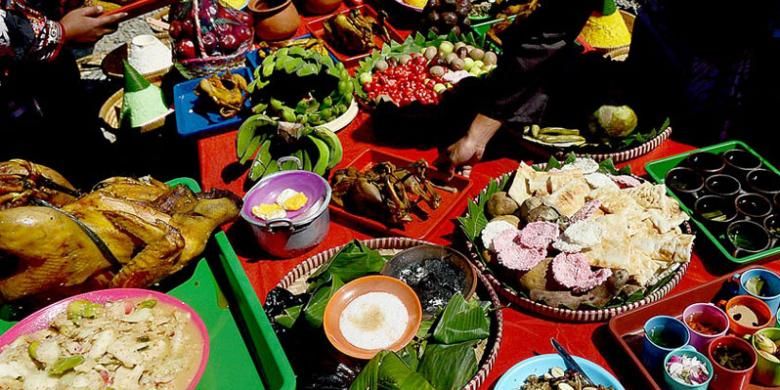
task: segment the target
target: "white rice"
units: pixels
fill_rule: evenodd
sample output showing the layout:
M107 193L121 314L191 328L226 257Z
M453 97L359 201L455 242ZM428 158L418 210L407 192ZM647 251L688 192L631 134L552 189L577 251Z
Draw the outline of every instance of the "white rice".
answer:
M370 292L356 298L350 302L340 316L339 325L342 333L347 341L355 347L369 350L384 349L390 346L400 339L407 327L409 321L407 309L398 297L389 293L383 292Z

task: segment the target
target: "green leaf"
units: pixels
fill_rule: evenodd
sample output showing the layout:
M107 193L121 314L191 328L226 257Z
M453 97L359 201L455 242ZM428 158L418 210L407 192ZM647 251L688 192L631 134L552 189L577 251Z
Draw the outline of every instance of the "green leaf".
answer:
M562 167L561 163L553 156L550 156L546 165L544 169L545 171L549 171L553 169L558 169Z
M399 351L395 352L395 353L411 370L416 371L419 365L419 360L418 351L416 343L408 343L404 348Z
M424 378L408 365L395 353L389 353L380 361L378 373L378 388L384 390L404 390L406 389L435 390Z
M615 166L613 161L611 158L607 158L609 159L604 160L599 163L599 167L598 170L599 172L609 174L616 175L620 174L616 167Z
M328 280L333 276L335 276L345 283L362 276L380 272L385 263L385 259L377 251L367 247L361 241L354 240L349 243L326 264L321 267L309 279L309 281L317 284L320 279Z
M488 315L482 307L479 300L466 301L461 293L456 293L450 300L444 310L433 333L433 339L439 343L452 344L466 341L486 339L490 333L490 323Z
M573 152L569 152L566 157L565 161L564 161L563 165L566 165L571 164L575 162L577 158L576 154Z
M274 317L275 322L281 326L288 329L292 328L299 317L303 307L303 305L297 305L285 309L283 313L278 315Z
M461 229L468 239L472 241L476 240L476 238L480 236L482 230L484 229L488 222L483 210L476 204L470 200L468 206L468 216L464 217L459 217L458 220Z
M418 371L436 390L454 390L462 388L477 372L477 361L474 349L476 342L470 341L462 343L450 345L432 344L428 344L424 352Z
M319 69L316 64L315 64L307 63L309 64L305 64L296 71L296 75L299 77L304 77L312 75L315 75L319 73Z
M328 302L336 292L344 283L337 277L333 275L330 286L322 286L314 293L304 309L305 317L308 323L315 328L320 328L322 324L324 312Z
M433 320L422 320L421 323L417 333L415 337L421 339L427 338L428 336L429 331L431 328L433 324Z
M376 390L378 387L378 381L379 367L380 363L389 352L387 351L381 351L370 360L355 379L350 386L350 390Z

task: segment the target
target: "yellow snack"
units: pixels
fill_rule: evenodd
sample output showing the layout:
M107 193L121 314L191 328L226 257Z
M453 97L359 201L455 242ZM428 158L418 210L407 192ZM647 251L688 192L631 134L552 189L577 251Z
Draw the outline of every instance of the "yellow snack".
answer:
M631 34L620 12L614 12L608 15L603 15L599 13L593 13L587 21L580 34L581 38L593 47L606 49L619 47L629 45L631 41Z
M284 209L280 205L275 203L269 204L263 204L254 206L251 210L252 214L259 218L266 220L281 218L286 217L286 213Z
M413 7L423 9L426 5L428 0L404 0L405 3Z
M296 211L300 209L305 206L308 200L305 194L291 189L286 189L281 192L277 198L276 202L282 208L287 211Z

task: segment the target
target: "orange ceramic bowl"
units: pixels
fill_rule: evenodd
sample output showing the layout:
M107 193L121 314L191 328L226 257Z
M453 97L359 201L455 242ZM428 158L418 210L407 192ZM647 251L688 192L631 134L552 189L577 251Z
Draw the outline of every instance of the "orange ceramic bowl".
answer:
M420 302L414 290L399 279L381 275L373 275L359 278L352 281L341 287L331 299L326 307L323 319L323 325L326 336L332 345L341 352L349 356L360 359L370 359L383 349L373 349L373 350L358 348L347 341L340 328L340 318L343 311L354 299L371 292L383 292L391 294L398 298L407 309L409 320L407 326L400 339L386 349L396 351L404 348L415 336L419 328L422 318L422 310Z
M773 322L773 315L769 307L764 301L749 295L739 295L732 298L727 301L721 300L719 304L727 314L730 324L729 328L731 332L738 337L742 337L746 335L751 335L764 328L770 327ZM758 326L749 326L743 325L734 320L730 313L730 309L737 305L745 306L754 312L762 323Z

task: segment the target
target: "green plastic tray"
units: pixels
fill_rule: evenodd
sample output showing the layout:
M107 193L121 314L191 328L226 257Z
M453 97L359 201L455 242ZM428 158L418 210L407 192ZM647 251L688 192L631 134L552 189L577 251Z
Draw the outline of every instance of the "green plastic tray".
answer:
M737 140L733 140L698 149L688 152L653 161L645 165L645 170L654 181L658 183L664 183L666 175L671 169L675 167L685 158L691 154L699 152L709 152L717 154L722 154L730 150L740 148L752 154L761 160L764 167L779 175L780 173L773 165L745 143ZM735 257L722 245L721 241L725 241L725 238L720 238L707 228L707 226L695 218L693 211L683 204L674 192L667 188L667 192L679 202L682 209L691 216L693 221L701 232L712 242L725 258L734 263L741 264L749 263L780 254L780 247L772 248L762 252L739 258Z
M236 254L224 232L219 231L203 256L197 263L191 276L166 292L187 303L201 316L208 330L211 349L208 364L197 389L295 389L295 377L292 368L250 283ZM179 178L167 182L171 186L182 184L197 192L201 191L197 182L190 178ZM17 322L0 318L0 332L4 332Z

